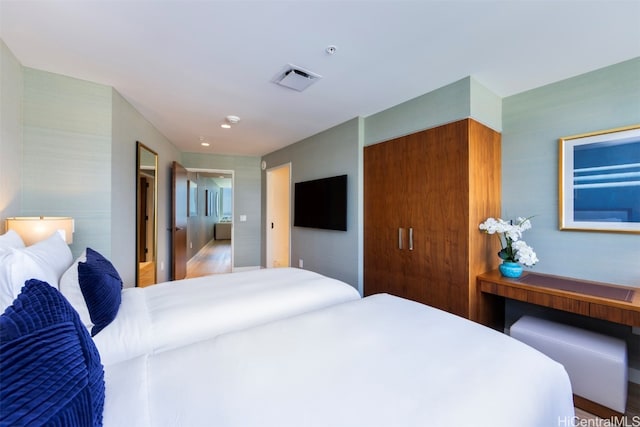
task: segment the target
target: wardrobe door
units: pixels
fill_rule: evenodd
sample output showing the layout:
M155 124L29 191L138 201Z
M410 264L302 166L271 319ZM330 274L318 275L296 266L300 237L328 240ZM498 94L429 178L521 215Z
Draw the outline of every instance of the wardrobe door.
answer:
M386 292L424 303L466 317L475 316L476 275L495 268L494 242L478 231L478 224L488 217L500 215L500 134L470 119L465 119L364 148L364 295Z
M365 148L364 165L365 172L364 201L364 271L365 295L381 292L390 293L457 313L464 312L468 298L465 292L467 282L468 164L468 136L466 120L423 131Z
M400 296L406 296L406 284L403 279L406 261L404 256L408 249L408 229L403 217L407 211L405 178L407 155L407 145L406 138L403 137L366 147L364 153L364 294L368 295L384 292Z
M402 182L398 183L404 206L401 222L406 231L407 246L400 253L402 260L402 268L403 297L419 302L430 303L428 276L430 249L430 239L429 230L431 218L426 212L428 203L438 203L433 197L439 183L432 177L432 170L424 161L429 155L430 146L423 132L405 136L405 143Z
M423 169L427 171L420 196L420 211L416 213L422 217L421 229L424 239L419 265L423 283L424 303L457 314L466 313L468 278L467 272L468 252L467 240L468 226L468 136L466 121L461 121L433 128L417 134L423 153L421 159Z

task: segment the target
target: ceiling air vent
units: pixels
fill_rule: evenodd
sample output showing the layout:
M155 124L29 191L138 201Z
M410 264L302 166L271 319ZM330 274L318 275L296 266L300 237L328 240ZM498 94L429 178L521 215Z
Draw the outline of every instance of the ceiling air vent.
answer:
M285 68L276 78L274 82L282 86L301 92L321 78L321 76L317 74L293 65L289 64Z

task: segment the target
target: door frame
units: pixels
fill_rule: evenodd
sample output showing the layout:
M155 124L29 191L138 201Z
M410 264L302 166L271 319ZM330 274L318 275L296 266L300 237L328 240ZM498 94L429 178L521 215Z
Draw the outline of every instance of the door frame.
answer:
M275 171L286 168L288 171L287 189L288 195L288 205L289 215L287 227L288 233L287 238L282 240L286 241L288 256L288 266L291 266L291 252L292 218L292 193L291 189L292 177L292 164L290 162L272 167L266 170L266 216L265 220L266 238L266 249L265 268L272 268L274 259L272 245L273 247L273 235L270 225L273 219L275 201L273 199L272 192L285 189L280 187L276 187L277 184L273 178ZM278 228L278 230L284 230L284 228Z
M187 245L188 220L187 215L187 172L186 168L176 161L172 161L171 192L171 217L170 221L171 243L171 280L179 280L185 278L187 261L186 257Z
M232 204L232 216L231 239L231 253L230 257L231 269L232 273L234 270L234 256L235 248L234 244L235 240L235 199L236 195L235 186L235 171L229 169L207 168L192 168L186 167L187 171L195 173L220 174L231 174Z

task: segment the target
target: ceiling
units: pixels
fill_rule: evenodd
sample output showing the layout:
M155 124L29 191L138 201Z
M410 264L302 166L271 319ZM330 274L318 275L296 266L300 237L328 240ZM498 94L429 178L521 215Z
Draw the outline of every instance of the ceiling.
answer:
M0 0L0 36L19 61L25 66L112 86L181 151L261 156L353 118L370 115L470 75L501 98L622 61L640 56L640 1L521 0L501 1L470 0L466 1L332 1L82 0ZM274 84L273 79L290 63L323 76L302 93ZM240 122L225 130L220 127L228 115L240 116ZM331 45L338 47L333 55L325 50ZM201 147L201 138L211 146Z

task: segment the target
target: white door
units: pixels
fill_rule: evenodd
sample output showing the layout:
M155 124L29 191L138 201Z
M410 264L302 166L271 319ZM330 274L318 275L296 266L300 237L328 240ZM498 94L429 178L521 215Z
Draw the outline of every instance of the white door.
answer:
M266 236L267 240L266 251L266 267L269 268L290 266L290 241L291 219L291 165L290 163L267 170L267 222L266 226L267 230Z

